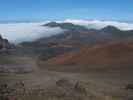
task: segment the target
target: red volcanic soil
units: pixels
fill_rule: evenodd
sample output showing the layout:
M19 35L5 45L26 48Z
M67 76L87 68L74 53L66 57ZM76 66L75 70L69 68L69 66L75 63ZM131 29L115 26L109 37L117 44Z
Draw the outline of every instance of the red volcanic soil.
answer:
M49 65L50 64L65 65L70 65L74 64L79 65L110 65L115 64L122 65L127 64L125 65L129 64L127 65L133 64L133 42L116 42L118 43L114 42L116 43L99 44L98 44L94 46L85 46L80 48L82 49L78 52L73 52L63 54L65 55L58 56L54 58L48 60Z

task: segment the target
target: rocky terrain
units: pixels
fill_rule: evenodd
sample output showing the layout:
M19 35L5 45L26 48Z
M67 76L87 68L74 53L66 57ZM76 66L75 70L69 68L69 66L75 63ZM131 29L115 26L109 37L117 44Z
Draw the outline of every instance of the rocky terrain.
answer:
M0 100L132 100L133 98L133 62L132 63L133 55L133 43L132 39L133 35L133 30L125 31L121 30L113 26L108 26L104 28L99 30L93 29L89 29L83 26L77 25L70 23L61 23L51 22L41 26L55 27L59 27L65 30L63 33L59 34L49 37L43 37L35 41L29 42L25 42L15 45L15 46L8 42L9 41L0 37L0 96Z
M110 42L112 43L103 44L99 44L92 46L86 46L88 45L81 47L80 51L76 52L71 52L63 54L65 55L58 56L54 58L48 60L48 63L51 64L56 64L61 65L59 64L66 65L79 65L77 64L82 65L132 65L133 63L132 61L133 57L133 43L131 42Z
M9 49L13 48L13 45L9 43L7 39L2 38L1 34L0 36L0 53L7 52Z

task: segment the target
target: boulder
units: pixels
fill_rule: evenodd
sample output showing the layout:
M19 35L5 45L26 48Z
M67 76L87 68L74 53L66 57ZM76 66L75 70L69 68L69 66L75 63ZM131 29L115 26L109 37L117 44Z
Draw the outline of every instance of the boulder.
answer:
M13 47L12 44L11 45L7 39L4 39L0 34L0 53L6 52Z

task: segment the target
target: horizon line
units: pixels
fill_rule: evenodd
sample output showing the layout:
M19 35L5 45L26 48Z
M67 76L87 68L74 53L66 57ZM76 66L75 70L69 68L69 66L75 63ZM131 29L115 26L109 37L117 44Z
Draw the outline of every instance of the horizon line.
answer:
M27 20L16 20L12 19L14 20L0 20L0 23L6 23L4 24L9 23L24 23L22 22L26 23L37 22L41 22L52 21L50 22L55 21L64 21L68 19L65 19L61 20L63 19L58 20L60 19L54 19L48 20L44 19L40 20L39 19ZM116 21L120 22L133 23L133 20L117 20L109 19L111 20L107 19L108 20L104 19L106 20L100 19L102 20L98 19L72 19L74 18L70 19L71 20L82 20L91 21L95 20L102 21Z

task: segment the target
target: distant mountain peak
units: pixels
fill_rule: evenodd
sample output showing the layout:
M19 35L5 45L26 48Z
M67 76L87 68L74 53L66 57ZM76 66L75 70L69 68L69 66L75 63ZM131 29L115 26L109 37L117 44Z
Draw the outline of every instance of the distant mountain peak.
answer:
M101 29L102 31L106 32L117 31L121 31L121 30L114 26L109 25Z
M62 23L52 22L50 22L42 26L55 27L59 27L63 29L72 30L88 30L85 26L77 25L70 23L66 22Z
M44 25L43 26L55 27L59 25L58 23L54 22L50 22Z

